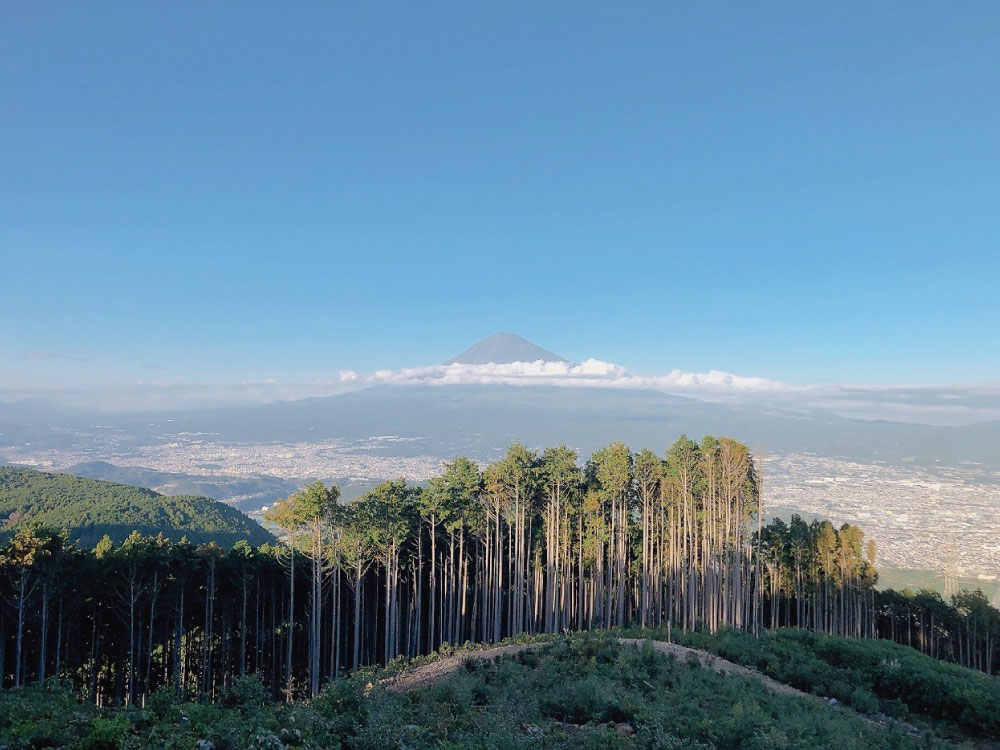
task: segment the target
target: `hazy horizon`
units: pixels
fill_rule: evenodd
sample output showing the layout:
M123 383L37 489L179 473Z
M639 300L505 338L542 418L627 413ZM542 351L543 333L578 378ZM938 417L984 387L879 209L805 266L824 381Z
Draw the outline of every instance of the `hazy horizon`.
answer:
M336 395L376 385L481 385L552 386L653 391L707 401L775 407L794 411L825 411L845 417L943 425L968 425L1000 419L1000 380L979 383L924 385L868 385L857 383L798 384L717 371L694 373L675 370L662 374L638 373L625 366L587 356L579 364L569 361L527 361L501 357L502 362L446 363L364 373L344 368L335 377L299 382L283 382L275 379L233 383L174 383L158 380L109 386L78 387L73 389L0 387L0 403L41 399L61 405L105 411L163 411L259 404Z

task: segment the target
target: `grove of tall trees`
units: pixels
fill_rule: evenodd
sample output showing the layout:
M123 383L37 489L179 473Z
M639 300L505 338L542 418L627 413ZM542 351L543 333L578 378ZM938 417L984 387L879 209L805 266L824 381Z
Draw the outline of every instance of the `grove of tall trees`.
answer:
M953 606L926 594L922 600L875 590L874 547L856 526L775 520L764 526L758 466L747 447L729 438L706 437L699 443L682 436L662 455L613 443L584 461L565 445L536 452L515 443L501 460L483 468L463 457L450 462L424 488L388 480L351 503L339 502L339 489L317 483L274 505L266 514L281 542L256 548L242 540L229 549L133 534L117 545L105 538L91 551L68 543L65 533L35 526L23 527L0 548L0 682L10 687L56 675L72 679L84 695L100 705L141 703L156 689L169 685L182 695L212 695L235 678L254 673L279 697L312 696L337 673L466 642L494 642L509 636L634 625L690 629L798 627L858 637L890 637L991 673L996 668L1000 613L968 595Z

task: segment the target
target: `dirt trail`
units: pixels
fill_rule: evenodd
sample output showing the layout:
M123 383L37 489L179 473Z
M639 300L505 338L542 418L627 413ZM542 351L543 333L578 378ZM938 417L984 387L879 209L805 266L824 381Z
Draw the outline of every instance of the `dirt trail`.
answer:
M468 660L490 660L496 657L512 654L546 645L542 643L501 646L483 650L466 652L441 658L389 679L383 684L391 692L404 692L411 689L430 685L456 671Z
M401 692L432 684L457 671L466 660L491 660L496 657L513 654L547 645L547 641L538 643L502 646L478 651L472 651L441 658L389 679L385 685L390 692ZM694 657L704 666L718 673L742 675L758 679L769 689L776 694L817 700L826 703L825 699L799 690L789 685L778 682L755 670L733 663L707 652L661 641L648 641L652 648L659 652L672 655L682 660ZM624 644L640 647L647 641L642 639L618 637L618 641Z
M775 680L758 671L729 661L708 652L661 641L619 637L618 642L641 648L647 641L655 651L674 656L680 660L696 659L705 667L721 674L736 674L757 680L772 692L779 695L806 699L855 716L874 726L882 727L897 725L912 737L920 738L923 733L905 722L894 721L887 717L883 720L860 713L839 703L831 704L826 698L805 692ZM457 671L466 660L490 660L494 658L544 646L552 642L540 642L532 644L510 645L452 655L421 666L390 679L383 683L390 692L401 692L430 685Z
M825 699L802 691L784 683L779 682L755 670L729 661L708 652L660 641L650 641L634 638L617 638L622 643L639 647L648 642L655 651L673 655L680 660L686 660L692 657L696 658L703 666L721 674L737 674L757 679L772 692L779 695L806 698L826 703Z
M872 716L857 711L845 705L824 697L802 691L790 685L779 682L754 669L731 662L709 652L690 648L667 642L618 637L619 642L639 647L648 642L654 650L685 660L694 657L705 667L721 674L739 674L757 680L773 693L784 696L804 698L856 717L873 726L882 727L896 726L913 738L922 740L924 732L907 722L880 715Z

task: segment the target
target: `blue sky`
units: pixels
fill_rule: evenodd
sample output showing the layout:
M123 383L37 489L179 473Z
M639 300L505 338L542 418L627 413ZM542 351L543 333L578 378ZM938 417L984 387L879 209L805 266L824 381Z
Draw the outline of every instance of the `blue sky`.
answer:
M577 361L590 357L621 363L641 373L720 370L796 383L946 383L1000 378L1000 44L1000 5L929 3L596 4L334 3L60 4L6 3L0 16L0 388L85 386L145 381L216 383L334 378L341 369L365 371L438 363L495 330L513 331Z

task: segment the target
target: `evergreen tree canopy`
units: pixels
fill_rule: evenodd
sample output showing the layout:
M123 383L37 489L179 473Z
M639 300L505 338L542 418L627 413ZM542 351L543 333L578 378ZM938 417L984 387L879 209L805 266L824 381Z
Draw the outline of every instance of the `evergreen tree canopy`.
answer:
M256 547L273 539L270 533L236 509L206 497L190 496L166 496L148 489L63 474L41 472L17 467L0 467L0 533L10 533L29 523L68 531L70 537L85 547L93 547L105 534L118 543L135 531L154 536L159 533L176 542L185 536L193 543L213 541L227 548L242 538Z

